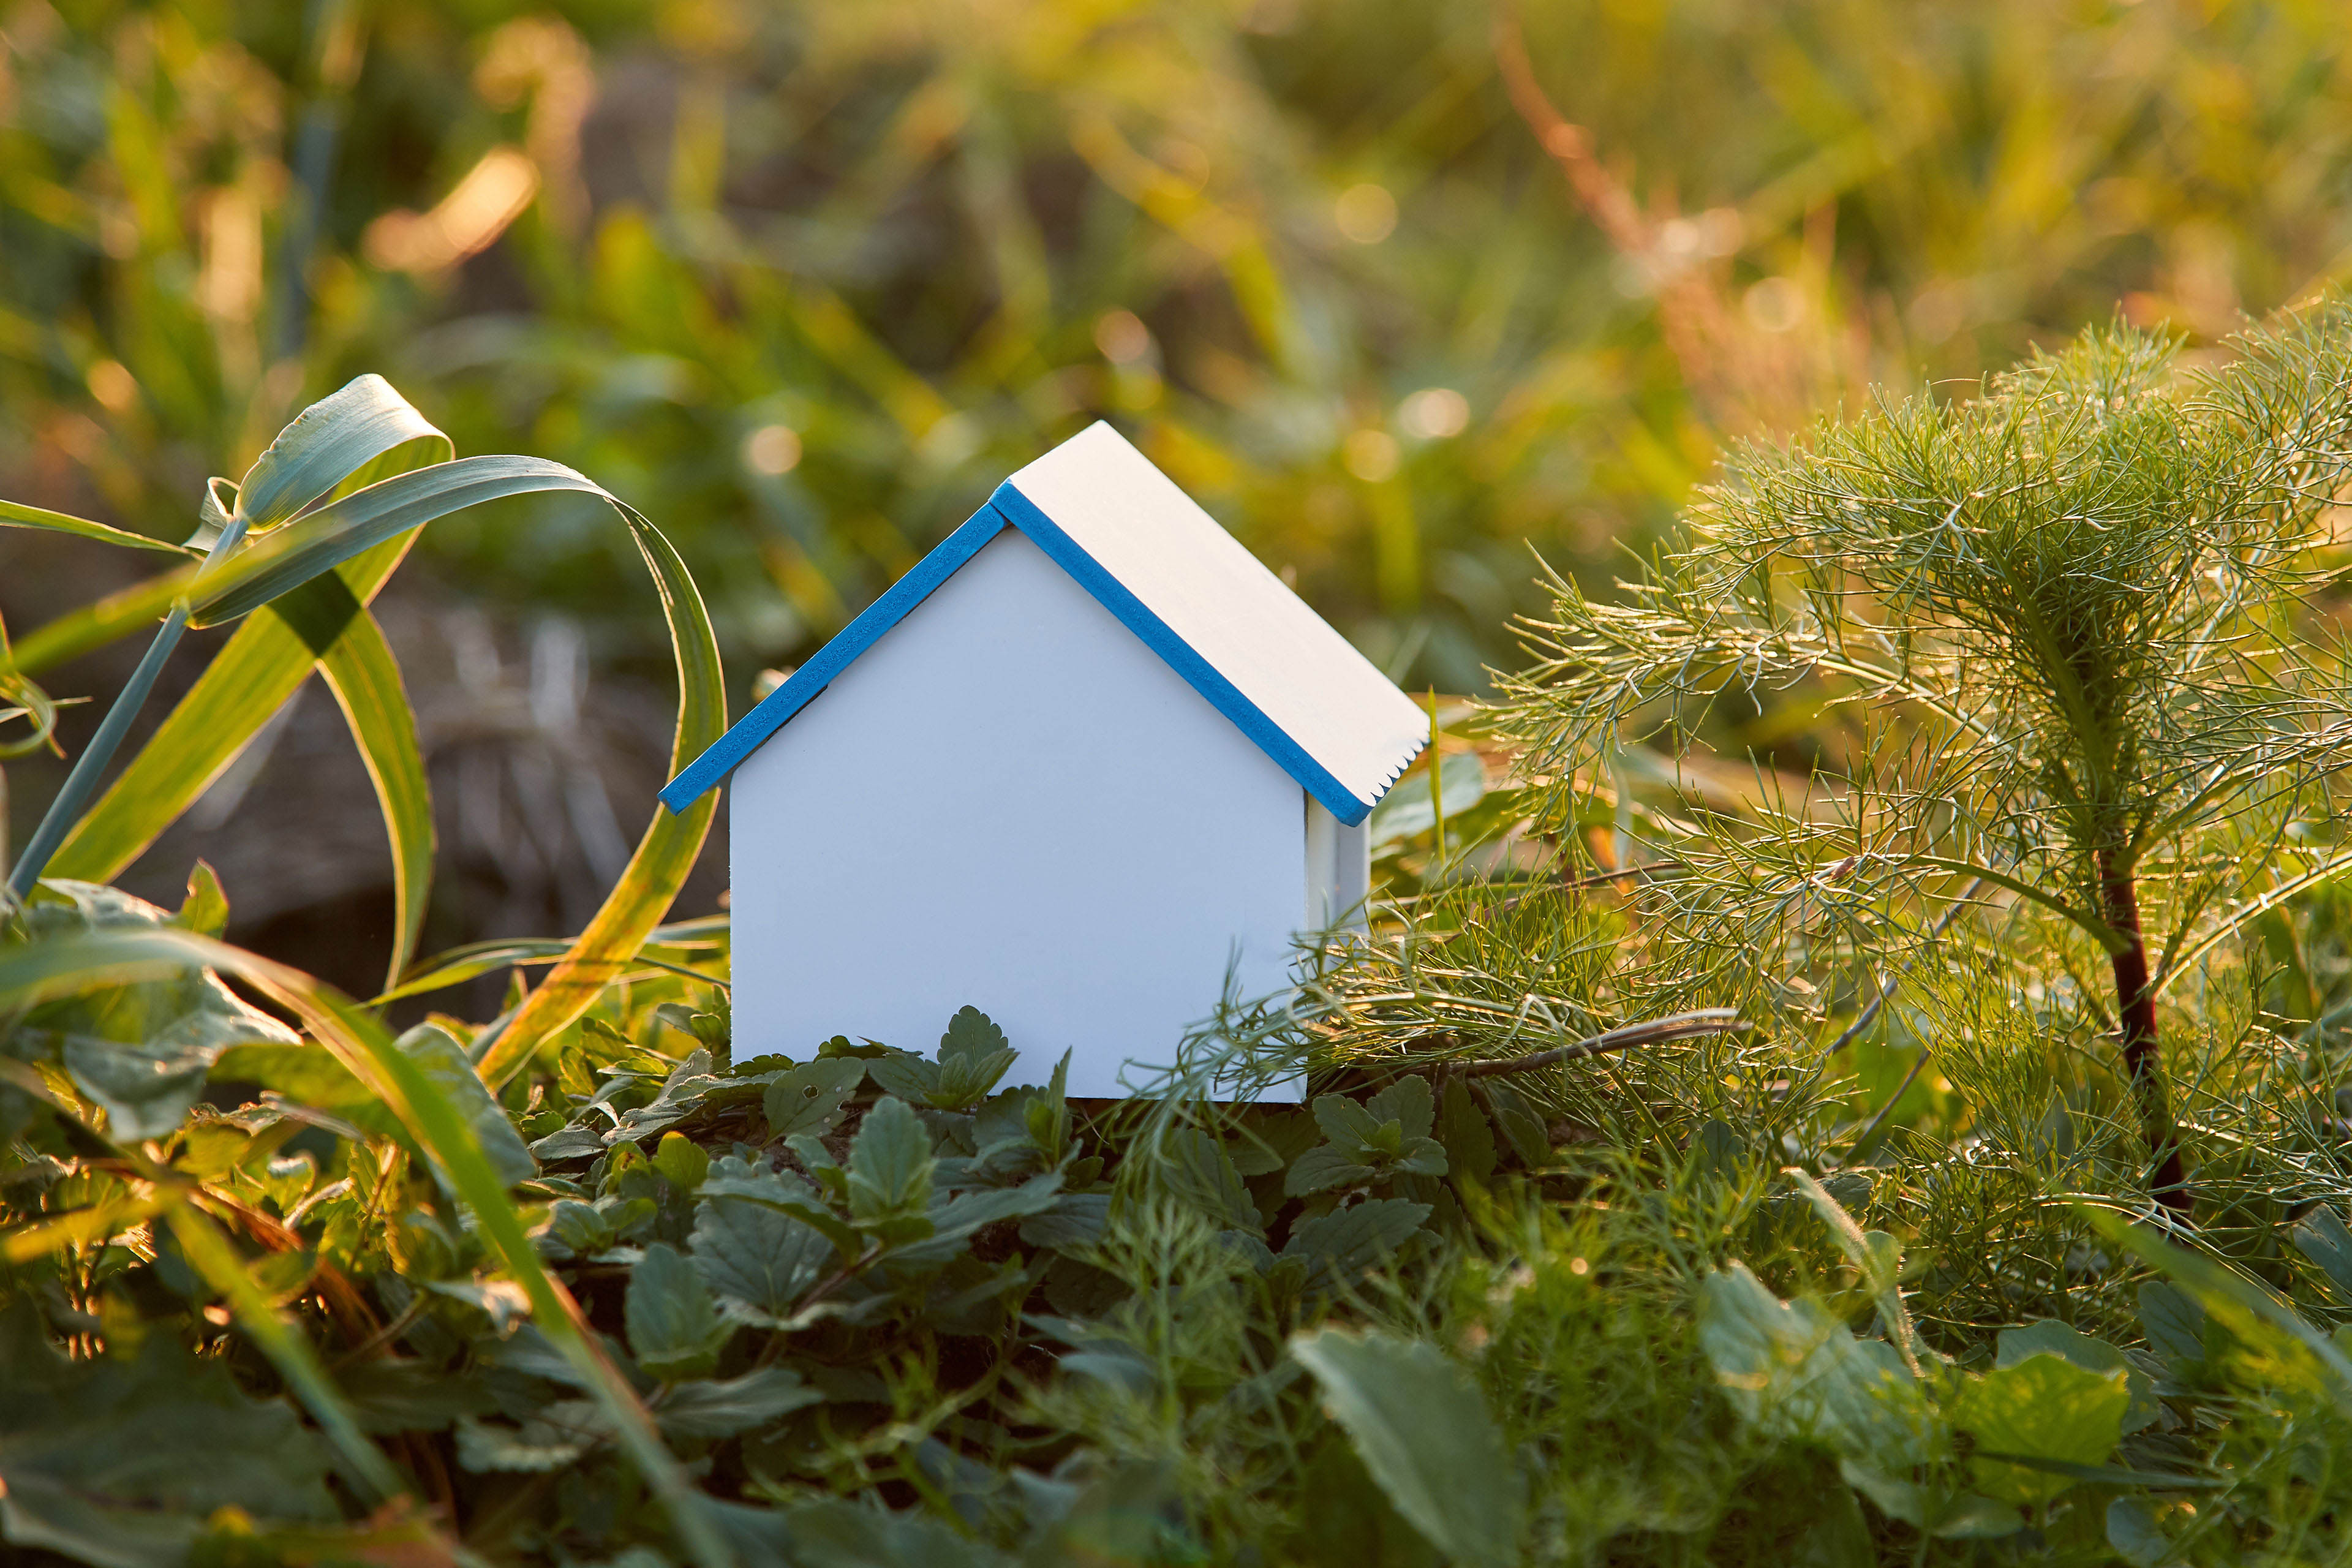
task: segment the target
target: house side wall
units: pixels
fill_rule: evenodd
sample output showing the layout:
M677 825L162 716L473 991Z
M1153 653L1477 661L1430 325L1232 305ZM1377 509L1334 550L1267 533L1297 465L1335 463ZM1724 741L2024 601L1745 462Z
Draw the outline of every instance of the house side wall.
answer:
M1018 531L1003 531L738 769L731 790L736 1053L806 1055L837 1032L929 1053L954 1011L970 1003L993 1016L1024 1055L1009 1081L1043 1082L1066 1047L1073 1095L1119 1095L1127 1063L1166 1064L1186 1027L1213 1012L1228 971L1242 995L1265 995L1286 985L1306 891L1306 821L1300 787Z
M1307 890L1305 930L1310 932L1365 930L1370 879L1369 821L1350 826L1340 823L1327 808L1302 791L1306 814L1305 832Z

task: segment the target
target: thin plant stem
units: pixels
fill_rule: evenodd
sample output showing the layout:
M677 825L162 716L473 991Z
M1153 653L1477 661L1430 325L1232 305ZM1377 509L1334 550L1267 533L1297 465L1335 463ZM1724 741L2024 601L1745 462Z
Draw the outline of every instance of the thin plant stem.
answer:
M19 902L28 898L48 862L98 786L104 771L147 699L162 669L186 629L189 611L185 603L175 605L129 680L110 709L98 731L79 757L26 845L8 880L8 891Z
M1930 1058L1931 1050L1923 1045L1917 1052L1910 1068L1899 1084L1851 1146L1843 1163L1850 1163L1865 1156L1896 1105L1919 1076Z
M2096 857L2106 922L2132 938L2132 946L2111 956L2117 1001L2120 1048L2150 1150L2152 1190L2158 1204L2186 1215L2189 1205L2180 1152L2169 1115L2158 1054L2158 1025L2133 873L2112 851L2101 850Z
M18 904L27 900L49 862L95 792L108 765L148 698L161 672L186 630L190 616L190 600L184 595L175 603L138 665L41 819L8 879L7 890ZM206 556L196 581L237 547L246 531L247 520L241 510L234 512Z
M1737 1032L1750 1027L1734 1007L1703 1009L1625 1026L1575 1043L1517 1058L1448 1063L1448 1070L1465 1079L1528 1071L1634 1047L1705 1035Z
M1930 1047L1923 1044L1906 1075L1847 1151L1846 1162L1863 1157L1903 1096L1924 1069L1931 1054ZM1833 1056L1858 1038L1877 1017L1916 961L1916 953L1884 981L1877 994L1832 1045L1823 1056ZM1939 939L1983 886L1983 878L1973 879L1941 913L1930 929L1929 941Z

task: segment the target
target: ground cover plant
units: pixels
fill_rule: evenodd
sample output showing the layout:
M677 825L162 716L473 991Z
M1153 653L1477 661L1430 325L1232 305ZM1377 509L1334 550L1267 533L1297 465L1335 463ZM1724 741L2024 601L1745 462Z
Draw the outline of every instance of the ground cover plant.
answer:
M233 892L199 864L175 911L107 886L314 668L338 690L419 909L433 863L397 676L365 606L419 525L504 485L593 486L533 459L460 458L383 383L361 381L308 412L239 482L215 481L189 560L146 593L34 631L19 647L244 616L199 686L103 792L85 774L15 863L0 964L0 1542L24 1562L630 1563L2324 1563L2352 1551L2352 1228L2345 1021L2352 1013L2338 868L2336 495L2352 423L2352 314L2328 300L2185 371L2162 338L2101 331L1968 397L1896 403L1740 458L1615 607L1566 584L1476 745L1443 744L1373 821L1386 893L1368 933L1319 950L1296 997L1232 1000L1127 1101L1071 1101L1053 1057L968 1007L934 1041L738 1041L730 1025L725 918L661 923L708 819L657 817L604 909L580 936L393 955L383 991L362 1001L219 939ZM679 679L678 752L698 750L723 716L709 622L655 522L617 510L657 585ZM389 1025L388 1011L501 971L514 977L498 1016ZM45 739L58 702L17 658L0 666L15 746ZM1305 1066L1307 1104L1249 1108L1234 1089ZM9 504L0 521L132 547L96 523Z

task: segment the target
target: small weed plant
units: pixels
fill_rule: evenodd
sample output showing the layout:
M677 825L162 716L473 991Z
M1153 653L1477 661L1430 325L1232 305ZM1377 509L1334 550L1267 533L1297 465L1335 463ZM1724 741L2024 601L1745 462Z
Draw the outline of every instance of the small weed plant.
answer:
M57 705L38 678L74 652L163 625L154 653L16 864L0 928L0 1539L10 1560L160 1568L185 1563L924 1564L2323 1563L2352 1553L2352 1170L2339 788L2347 753L2332 502L2352 453L2352 311L2324 302L2186 372L2162 340L2101 331L1965 399L1897 403L1736 460L1671 551L1608 603L1562 582L1478 753L1439 747L1374 821L1387 890L1369 930L1312 951L1292 995L1221 1009L1132 1100L1073 1101L1057 1059L967 1007L931 1042L739 1040L730 1025L725 918L663 922L709 816L659 817L586 931L415 955L433 853L413 720L368 604L420 525L496 495L592 483L530 458L461 458L383 383L366 379L310 409L237 485L214 481L196 538L156 581L0 645L0 693L18 748L49 741ZM229 893L199 864L175 912L110 887L314 669L335 688L383 804L404 911L382 994L362 1001L223 941ZM623 508L672 630L685 758L724 722L701 600L655 525ZM183 626L243 619L203 678L109 784L110 756ZM389 1026L386 1009L502 969L515 975L498 1017ZM142 546L96 523L7 505L0 521ZM1303 1105L1252 1103L1246 1090L1305 1072Z

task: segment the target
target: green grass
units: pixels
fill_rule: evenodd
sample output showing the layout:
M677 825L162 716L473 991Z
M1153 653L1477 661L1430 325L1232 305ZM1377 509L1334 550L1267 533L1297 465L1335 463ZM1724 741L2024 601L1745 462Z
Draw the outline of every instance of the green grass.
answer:
M1419 773L1376 824L1383 894L1369 934L1332 945L1286 1006L1233 999L1136 1100L1069 1102L1054 1062L968 1008L929 1042L794 1041L792 1057L733 1052L724 919L659 925L701 825L656 828L588 932L417 959L373 1003L220 942L228 895L201 865L177 913L54 874L7 903L0 962L0 1539L95 1566L387 1560L705 1564L2336 1563L2352 1549L2352 1181L2344 891L2319 876L2336 822L2327 716L2305 712L2339 658L2325 634L2340 550L2314 521L2343 377L2273 375L2352 354L2332 304L2184 378L2152 342L2100 335L1981 399L1883 411L1746 458L1622 608L1559 587L1540 662L1474 721L1498 777L1454 743L1436 809ZM2152 984L2166 1122L2119 1051L2109 946L2063 879L2076 851L2021 839L2083 739L2016 696L2037 650L1982 647L1987 588L2071 595L2079 625L2138 627L2128 711L2182 763L2250 781L2149 840L2147 909L2179 923ZM283 509L152 608L246 604L297 678L365 628L386 497L587 480L530 459L451 460L380 476L347 433L407 406L379 383L325 404L221 501L231 521L307 441L338 451ZM1865 483L1920 428L1960 452L2039 453L2064 500L2039 521L1969 521L1950 555L1916 557L1897 528L1825 540L1741 510ZM690 577L651 522L621 510L669 606L686 754L719 723L716 649ZM111 820L152 837L194 797L178 775L176 715L107 795L67 797L68 852ZM2121 363L2134 390L2088 470L2012 400ZM504 967L516 975L499 1017L386 1027L383 1006ZM1752 537L1868 594L1793 629ZM2301 489L2268 486L2267 445L2180 429L2244 405L2305 431ZM1908 685L1853 687L1869 615L1907 612ZM1742 637L1769 700L1740 707L1737 667L1642 647ZM1804 737L1810 777L1721 763L1765 731ZM278 699L260 681L239 707L207 676L184 700L249 735ZM2228 509L2168 507L2165 460L2186 447ZM1306 1065L1315 1093L1302 1108L1239 1107L1232 1090ZM1992 867L1941 848L1972 811L2011 830ZM2180 650L2229 637L2234 694L2194 684ZM7 668L16 726L38 733L53 710L30 672ZM352 605L338 627L285 595L330 581ZM345 704L363 752L404 715ZM11 508L5 521L103 541L75 519ZM2035 764L1954 742L1999 726ZM379 781L392 836L424 805ZM2090 534L2040 569L2038 528ZM2296 747L2292 795L2255 777Z

